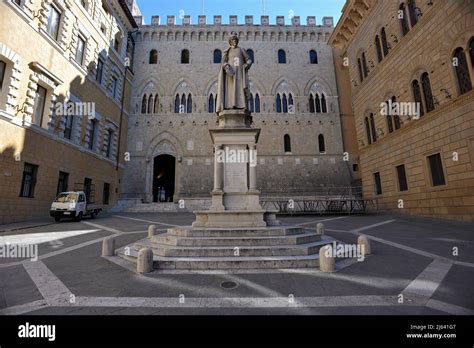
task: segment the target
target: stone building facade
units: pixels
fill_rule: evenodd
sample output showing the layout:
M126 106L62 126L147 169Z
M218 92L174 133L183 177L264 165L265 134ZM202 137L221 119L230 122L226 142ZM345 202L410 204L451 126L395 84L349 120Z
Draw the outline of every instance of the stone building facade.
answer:
M229 24L222 24L221 16L214 16L212 24L207 24L206 16L199 16L197 24L192 24L190 17L184 16L178 25L174 16L168 16L162 25L158 16L153 16L151 25L141 25L135 36L135 72L128 132L128 151L132 157L125 167L122 198L147 202L160 201L160 192L165 188L165 199L169 201L190 198L209 198L212 189L214 154L209 129L215 128L217 119L215 108L218 74L223 50L228 47L228 37L233 31L239 35L239 46L247 50L253 58L253 64L249 72L251 98L249 107L253 112L253 127L261 129L257 147L257 185L264 195L292 196L318 194L323 188L349 186L358 174L353 172L356 156L344 156L341 122L333 52L327 41L333 30L332 17L323 18L323 25L317 25L314 17L309 17L304 25L297 16L287 24L284 17L277 17L277 25L269 25L268 16L262 16L260 24L253 24L253 16L246 16L244 24L239 24L237 16L230 16ZM142 23L142 18L136 18L138 23Z
M387 1L365 0L347 0L341 18L328 42L337 50L349 73L356 130L360 155L360 166L365 198L378 198L382 207L406 213L442 217L472 221L474 214L474 92L472 88L474 81L474 2L469 0L449 1L393 0ZM392 113L387 116L383 107L390 99Z
M79 183L88 187L90 199L103 204L105 208L113 205L119 193L120 176L123 169L123 157L117 158L119 143L125 149L128 117L127 101L122 114L122 93L125 101L129 100L132 75L129 69L125 69L126 58L133 58L133 42L127 34L137 27L131 12L125 1L93 0L75 1L67 0L5 0L0 3L0 224L49 217L49 208L58 191L71 190ZM69 110L56 108L58 104L75 106ZM120 130L121 119L123 131Z

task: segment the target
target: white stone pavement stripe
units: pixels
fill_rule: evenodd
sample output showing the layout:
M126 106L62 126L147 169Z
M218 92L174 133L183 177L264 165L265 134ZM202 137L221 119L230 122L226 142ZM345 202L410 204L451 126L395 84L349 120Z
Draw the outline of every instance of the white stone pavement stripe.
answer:
M358 233L362 231L367 230L372 228L381 226L386 224L391 223L397 221L394 219L389 220L384 221L374 224L365 226L355 229L354 229L349 232L354 233Z
M121 234L124 232L113 228L112 228L102 225L89 222L83 221L80 222L83 224L89 225L91 226L102 229L103 230L117 234Z
M296 224L295 225L295 226L299 226L311 224L315 224L321 222L336 220L347 218L347 216L343 216L341 217L329 218L325 219L310 221L312 222L307 222Z
M48 307L47 301L43 300L38 300L36 301L31 302L24 304L18 305L6 308L0 310L0 315L19 315L37 310Z
M117 215L113 215L114 217L131 220L145 222L153 224L158 224L166 226L175 227L185 227L187 226L171 224L161 222L154 220L148 220L144 219L134 218L123 216Z
M421 272L402 292L404 294L411 294L424 297L429 298L433 295L451 268L453 264L444 260L439 259L435 259L432 263Z
M442 260L458 265L469 267L474 267L474 263L453 260L442 256L411 247L370 235L366 235L369 239L407 251L423 256L434 259L438 259ZM388 220L375 224L366 226L356 229L348 231L340 230L328 229L325 231L332 232L340 232L351 233L358 236L362 234L360 232L376 227L390 223L397 220Z
M86 230L64 231L31 233L23 234L15 234L4 236L0 236L0 245L5 244L41 244L49 242L52 242L68 238L80 236L87 234L91 234L100 231L96 229L88 229Z
M103 237L88 241L78 244L65 248L41 255L37 258L40 260L55 256L75 250L100 242L105 238ZM3 264L0 264L0 268L5 268L19 265L23 263L23 261L18 261L16 262L7 263ZM124 232L120 234L113 234L110 236L115 236L131 234L136 234L145 233L148 231L134 231L130 232ZM161 230L156 230L159 231Z
M426 303L426 307L444 312L455 315L474 315L474 310L447 303L442 301L431 299Z
M184 297L184 303L180 303L180 299L177 297L153 298L133 297L77 297L75 303L71 306L92 307L117 307L180 308L282 308L327 307L340 307L393 306L399 305L397 301L397 296L361 295L363 296L339 296L317 297L295 297L292 302L289 297L251 297L217 298L213 297L205 298L188 298ZM405 305L420 305L419 303L413 302Z
M61 306L68 305L71 293L67 287L51 272L43 262L38 260L34 262L24 260L23 265L30 277L37 287L39 291L50 306Z

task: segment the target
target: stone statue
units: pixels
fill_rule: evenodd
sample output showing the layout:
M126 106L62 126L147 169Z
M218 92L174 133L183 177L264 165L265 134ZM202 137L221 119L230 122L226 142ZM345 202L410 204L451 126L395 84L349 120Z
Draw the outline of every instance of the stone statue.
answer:
M217 104L216 109L217 113L224 110L235 109L248 109L248 89L249 85L248 78L248 71L253 63L246 51L238 46L239 40L236 32L232 32L229 41L230 47L225 50L222 59L218 80Z

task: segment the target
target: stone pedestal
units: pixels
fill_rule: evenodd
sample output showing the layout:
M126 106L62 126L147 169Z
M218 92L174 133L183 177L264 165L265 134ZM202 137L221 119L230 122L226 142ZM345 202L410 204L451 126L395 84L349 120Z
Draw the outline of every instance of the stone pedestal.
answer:
M224 110L218 114L218 128L209 130L214 146L214 187L212 193L212 204L209 211L195 211L196 219L192 227L223 227L227 228L238 227L262 227L267 226L266 219L271 219L270 225L277 225L278 223L273 214L268 214L260 205L259 200L260 192L257 188L256 169L257 161L256 150L260 129L250 127L252 117L244 110L237 109L233 110Z

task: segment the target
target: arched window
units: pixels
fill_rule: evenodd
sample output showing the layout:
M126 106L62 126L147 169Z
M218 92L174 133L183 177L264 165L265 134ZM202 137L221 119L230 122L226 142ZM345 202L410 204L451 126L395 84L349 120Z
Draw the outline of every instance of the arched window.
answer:
M377 140L376 129L374 118L374 117L373 113L371 113L369 118L370 120L371 130L372 138L372 142L374 142L374 144Z
M319 151L320 153L324 153L325 151L325 143L324 136L321 134L320 133L318 137Z
M401 3L401 4L399 8L399 13L398 17L400 21L402 32L402 34L403 36L407 34L409 30L408 20L407 16L406 7L404 3Z
M318 64L318 59L317 54L315 50L310 50L309 55L310 60L310 64Z
M321 97L321 105L322 113L327 113L327 105L326 98L324 94L324 92Z
M285 134L284 137L284 152L287 153L291 153L291 143L290 136L287 134Z
M455 51L453 56L457 62L457 66L455 68L458 84L460 96L472 90L472 83L470 78L468 66L466 56L463 48L459 47Z
M278 63L281 64L286 64L286 53L283 49L279 49L278 52Z
M474 70L474 37L472 38L471 39L469 45L469 53L471 60L471 65Z
M213 94L211 93L208 100L208 112L210 113L214 113L215 108L214 110L215 105L214 98Z
M315 97L315 103L316 109L316 113L321 113L321 105L320 98L318 94L316 94Z
M221 50L217 49L215 49L213 55L213 61L216 65L217 64L221 63L222 59L222 54Z
M281 113L282 111L281 102L281 98L280 94L277 94L276 99L276 111L277 113Z
M155 95L154 104L154 112L155 114L159 112L159 101L158 94Z
M311 113L315 113L315 108L314 99L312 94L310 94L309 99L309 112Z
M175 98L174 108L174 112L177 113L181 112L180 111L180 98L178 94L177 94Z
M417 116L421 116L420 117L424 115L424 109L422 101L421 94L420 86L418 80L414 80L412 83L412 90L415 103L417 103L419 106L420 114Z
M186 97L184 93L183 93L181 97L180 111L178 112L182 113L186 113L187 112L186 103Z
M147 98L146 94L145 94L142 99L141 113L144 114L148 113L147 112Z
M293 98L291 93L289 93L288 102L288 106L289 104L288 110L290 113L294 113L295 109L294 111L294 105Z
M252 94L250 93L249 92L248 105L249 103L248 108L251 113L255 112L254 111L254 99Z
M363 73L361 60L362 59L358 58L358 66L359 76L360 82L362 82L364 78Z
M408 0L407 5L408 3L408 10L410 19L411 27L415 26L418 20L417 10L416 1L414 0Z
M190 58L189 50L185 49L184 48L181 52L181 64L189 64Z
M421 81L424 97L424 98L426 109L427 114L435 109L430 82L429 76L427 72L426 72L421 75Z
M365 52L363 52L362 55L362 65L364 76L365 79L368 75L368 68L366 58Z
M376 35L375 40L376 49L378 61L380 63L382 60L383 59L381 46L380 39L378 35Z
M148 101L148 109L147 113L150 114L154 113L153 112L153 101L154 99L152 95L150 95Z
M254 62L254 51L251 49L247 49L247 53L252 62Z
M381 30L381 37L382 45L384 56L387 56L389 52L388 44L386 35L386 31L384 27Z
M149 58L149 64L157 64L158 60L158 54L157 50L154 49L150 51Z
M287 98L286 94L283 94L282 101L283 107L282 109L283 113L287 113L288 111L288 107Z
M255 97L255 111L256 113L260 113L260 98L258 92Z
M371 129L370 127L369 118L367 117L365 117L365 123L367 139L369 146L372 142Z
M187 102L187 106L186 111L188 113L192 113L192 98L191 94L188 94Z
M393 120L391 112L390 104L387 100L387 102L385 102L387 110L388 113L386 117L387 119L387 124L389 133L391 133L394 131Z
M401 126L400 120L400 116L392 111L393 118L395 127L395 130L399 129ZM394 96L392 96L392 105L395 105L396 101L396 97Z

